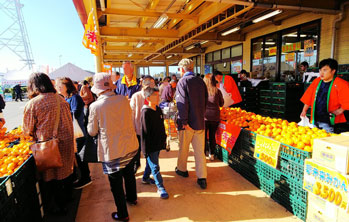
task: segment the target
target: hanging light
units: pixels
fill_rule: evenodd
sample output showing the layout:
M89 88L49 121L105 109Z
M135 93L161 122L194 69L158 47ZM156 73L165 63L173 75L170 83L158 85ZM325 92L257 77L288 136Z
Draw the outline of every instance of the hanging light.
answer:
M264 20L274 16L278 14L282 13L282 10L277 10L272 12L271 12L256 19L252 20L253 23L257 23Z
M206 40L200 43L201 45L205 44L209 42L210 41Z
M240 28L239 26L234 28L233 28L225 32L221 33L222 36L225 36L237 31L241 29Z
M166 14L162 14L156 22L154 23L153 28L159 28L168 20L168 16Z
M165 58L169 59L173 57L173 56L174 55L170 55Z
M195 48L195 45L191 45L185 48L187 51L192 49Z
M143 46L144 44L145 43L141 41L137 43L136 48L139 48Z
M129 56L127 57L132 57L132 53L131 53L127 55Z

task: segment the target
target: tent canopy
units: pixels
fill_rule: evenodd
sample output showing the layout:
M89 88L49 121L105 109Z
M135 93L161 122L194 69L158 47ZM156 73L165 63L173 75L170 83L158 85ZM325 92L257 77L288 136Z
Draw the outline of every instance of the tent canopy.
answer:
M51 79L55 79L61 77L68 77L72 80L75 81L79 81L83 80L87 77L89 77L93 76L93 73L86 71L75 65L70 63L68 63L63 66L48 74Z

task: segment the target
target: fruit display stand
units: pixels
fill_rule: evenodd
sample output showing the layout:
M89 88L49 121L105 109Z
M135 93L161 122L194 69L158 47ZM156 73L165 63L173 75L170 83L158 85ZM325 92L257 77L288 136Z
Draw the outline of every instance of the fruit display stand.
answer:
M17 221L42 221L43 213L41 195L38 182L37 182L35 161L29 150L30 142L27 141L31 138L23 136L21 129L19 128L2 135L0 145L0 161L1 165L0 172L0 220L8 222Z
M306 217L307 201L307 193L303 188L304 160L311 157L313 138L319 138L326 137L331 135L322 130L302 127L298 127L296 123L284 120L262 116L242 110L238 108L221 110L221 115L225 121L220 124L226 124L228 129L231 124L242 127L239 136L237 137L234 145L228 149L217 141L217 145L216 154L219 159L228 164L232 168L288 210L301 219L305 221ZM274 168L264 160L256 157L255 147L259 137L261 137L277 142L279 145L278 149L277 162ZM232 150L230 154L228 150ZM222 133L218 131L217 134Z

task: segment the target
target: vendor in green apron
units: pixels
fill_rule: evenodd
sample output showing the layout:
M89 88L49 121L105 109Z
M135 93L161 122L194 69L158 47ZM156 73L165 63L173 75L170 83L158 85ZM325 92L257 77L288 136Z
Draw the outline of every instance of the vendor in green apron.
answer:
M321 61L319 65L320 71L320 77L316 78L311 84L304 94L301 100L304 104L303 110L300 116L304 118L309 107L311 107L311 123L312 123L319 128L324 129L328 132L334 132L334 125L338 123L342 123L347 121L343 113L345 110L349 110L349 83L342 79L336 76L338 68L338 63L336 60L328 58Z

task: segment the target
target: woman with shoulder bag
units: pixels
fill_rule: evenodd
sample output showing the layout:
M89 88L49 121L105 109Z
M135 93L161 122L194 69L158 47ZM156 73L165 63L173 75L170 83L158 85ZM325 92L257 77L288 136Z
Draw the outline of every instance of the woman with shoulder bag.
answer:
M81 152L80 151L84 145L86 139L87 133L84 122L84 104L83 100L79 94L72 80L66 77L56 79L56 88L59 93L64 96L65 100L69 103L72 117L75 122L78 126L74 125L75 133L74 131L77 147L77 152ZM81 173L81 177L74 185L74 189L80 189L89 185L92 183L89 167L87 162L81 161L80 155L76 155L78 167ZM81 135L77 135L77 131L81 129L82 133Z
M43 73L34 73L29 77L28 91L29 101L26 105L24 110L23 125L23 129L24 133L33 137L37 142L42 141L51 141L55 136L58 140L58 146L62 167L50 168L40 172L43 181L41 188L45 210L54 213L65 213L66 209L65 207L67 199L71 198L73 165L74 163L73 130L72 117L71 119L69 104L62 98L58 95L48 76Z

